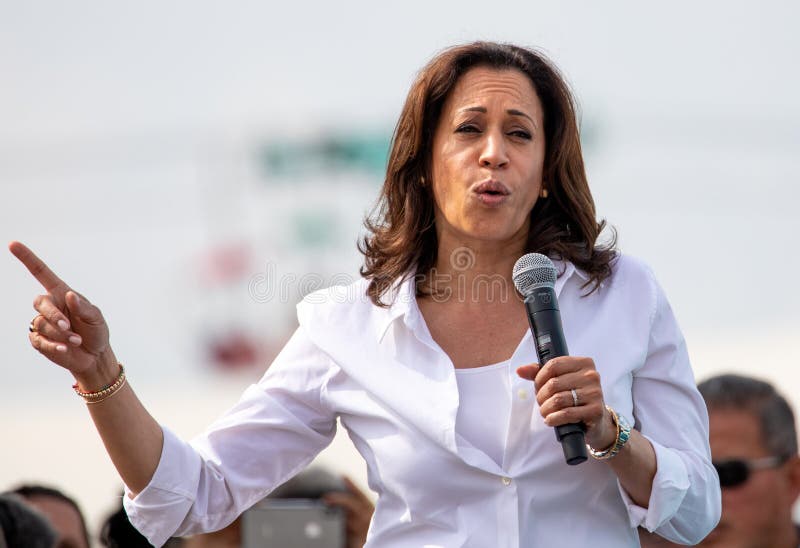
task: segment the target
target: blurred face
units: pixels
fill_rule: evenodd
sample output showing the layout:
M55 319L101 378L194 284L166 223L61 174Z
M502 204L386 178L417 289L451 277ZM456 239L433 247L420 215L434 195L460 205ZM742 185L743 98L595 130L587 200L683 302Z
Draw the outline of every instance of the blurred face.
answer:
M72 505L60 499L49 496L32 496L26 498L26 502L40 511L46 516L59 536L58 546L65 548L89 548L85 538L80 514Z
M541 190L545 148L542 105L530 81L521 71L475 67L461 76L444 105L434 137L432 160L432 185L435 202L435 218L440 238L451 236L458 241L472 240L501 241L527 237L529 215Z
M796 463L792 461L776 468L753 470L744 485L722 488L722 515L719 525L700 545L706 547L733 548L761 548L787 546L797 547L791 515L792 505L797 495ZM759 423L753 415L745 411L721 409L710 412L710 443L713 460L740 459L754 459L771 456L764 447Z

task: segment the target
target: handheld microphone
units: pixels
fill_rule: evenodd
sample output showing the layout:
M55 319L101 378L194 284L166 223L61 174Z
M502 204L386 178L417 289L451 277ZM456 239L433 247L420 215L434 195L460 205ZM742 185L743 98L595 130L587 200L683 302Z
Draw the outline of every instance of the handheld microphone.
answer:
M540 366L544 367L549 360L556 357L569 355L563 331L555 290L557 271L551 260L544 255L536 253L528 253L519 258L513 268L512 278L517 289L523 297L539 360ZM588 457L585 441L585 426L581 423L571 423L555 427L556 437L561 443L567 465L576 465L586 461Z

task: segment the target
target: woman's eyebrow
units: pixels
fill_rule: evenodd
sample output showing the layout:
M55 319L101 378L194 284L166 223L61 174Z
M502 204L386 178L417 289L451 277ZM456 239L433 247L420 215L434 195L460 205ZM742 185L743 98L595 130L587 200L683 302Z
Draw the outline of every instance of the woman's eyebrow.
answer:
M474 112L487 113L487 109L484 107L478 106L475 106L471 107L466 107L462 109L461 108L461 112Z
M508 109L506 112L511 115L523 117L527 119L533 124L536 129L538 129L538 126L531 116L519 110L513 109Z
M533 124L536 129L538 129L538 125L529 115L522 111L515 109L509 109L505 112L510 115L523 117L529 120ZM460 110L463 112L474 112L487 113L487 108L480 106L475 106L471 107L467 107Z

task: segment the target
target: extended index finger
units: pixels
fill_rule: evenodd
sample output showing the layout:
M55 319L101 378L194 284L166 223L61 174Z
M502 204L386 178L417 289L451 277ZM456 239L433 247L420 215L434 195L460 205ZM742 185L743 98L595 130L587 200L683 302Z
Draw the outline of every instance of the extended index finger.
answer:
M58 300L63 301L66 293L69 289L66 283L57 276L37 255L21 242L13 241L8 246L12 254L20 260L30 272L48 292Z

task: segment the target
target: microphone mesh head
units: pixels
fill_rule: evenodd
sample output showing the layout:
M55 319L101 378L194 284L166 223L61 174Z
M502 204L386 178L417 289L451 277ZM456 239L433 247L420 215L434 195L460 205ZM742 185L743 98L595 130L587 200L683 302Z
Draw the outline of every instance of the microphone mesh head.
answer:
M513 267L512 276L513 281L518 291L524 296L526 296L536 289L542 287L554 287L557 277L557 271L553 263L547 256L537 253L528 253L519 258Z

